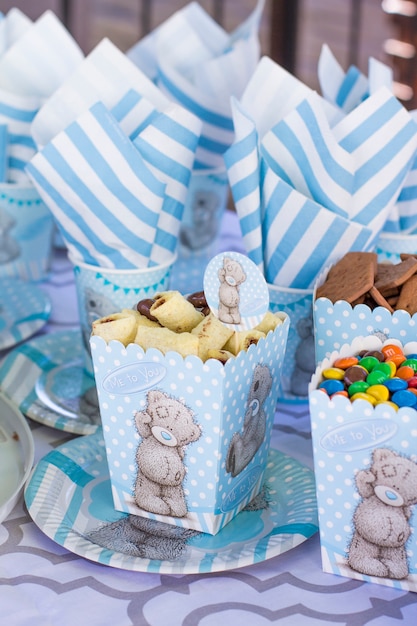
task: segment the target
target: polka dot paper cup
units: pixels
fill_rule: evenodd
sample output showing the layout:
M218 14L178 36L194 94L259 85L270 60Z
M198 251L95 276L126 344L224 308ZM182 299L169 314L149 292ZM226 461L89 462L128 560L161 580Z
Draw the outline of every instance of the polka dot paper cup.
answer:
M362 350L380 350L384 342L373 335L358 338L334 352L318 366L309 386L309 402L318 506L322 562L323 571L409 591L417 592L417 412L414 408L402 407L397 411L386 403L374 406L362 398L351 402L349 398L335 395L332 399L317 387L322 378L323 370L333 364L336 358L356 355ZM413 341L403 345L405 355L417 353L417 342Z
M177 261L173 269L172 284L176 289L183 293L192 293L203 289L204 272L208 262L216 254L223 215L227 205L229 194L229 185L227 173L225 169L194 170L190 180L180 229Z
M290 317L291 323L288 335L285 371L282 372L279 396L279 401L286 403L308 403L308 385L315 368L315 359L314 336L312 304L313 290L300 289L280 287L269 284L268 286L270 301L269 307L272 312L283 311Z
M283 322L263 338L223 364L218 360L210 359L204 362L196 356L183 357L174 351L163 354L156 348L145 350L133 343L125 347L118 341L105 342L101 337L91 336L90 343L114 503L117 510L214 535L240 512L260 491L266 466L289 325L288 315L281 314Z

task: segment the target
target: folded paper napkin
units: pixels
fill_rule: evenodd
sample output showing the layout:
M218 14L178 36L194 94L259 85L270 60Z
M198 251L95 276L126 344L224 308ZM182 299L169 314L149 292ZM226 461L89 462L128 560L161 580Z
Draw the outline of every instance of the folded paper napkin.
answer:
M75 41L59 20L51 11L47 11L37 20L33 22L17 9L11 9L0 22L0 124L5 125L8 130L2 138L0 149L6 163L3 182L27 182L25 167L37 150L31 134L31 124L44 100L50 96L83 59L83 53Z
M127 52L128 57L151 78L169 98L185 107L202 120L203 126L196 157L195 169L218 168L224 169L223 154L232 143L234 134L230 103L230 96L240 97L260 58L260 45L258 36L259 24L266 0L259 0L248 19L229 35L210 17L198 3L192 2L176 13L141 40Z
M268 283L284 287L311 289L321 271L350 250L369 250L373 248L411 164L417 145L417 124L387 88L382 88L359 104L348 114L303 85L270 59L264 57L260 62L240 101L233 100L233 117L236 134L234 143L225 155L229 179L248 254L263 271ZM294 85L290 92L283 87Z
M144 98L130 90L110 112L102 102L97 102L81 114L36 154L26 168L41 197L53 213L67 247L73 258L90 264L119 269L132 269L157 265L174 259L184 203L201 129L201 121L180 106L172 105L163 112L159 112L148 103L143 107ZM139 120L144 110L147 114L133 140L122 129L123 120L130 119Z
M391 92L393 89L393 73L391 68L373 58L369 58L368 71L368 78L354 66L349 67L346 73L337 61L328 46L324 45L321 51L318 67L318 75L320 87L324 97L329 101L340 107L346 112L350 112L364 100L385 85ZM409 171L405 177L396 200L391 209L382 231L407 235L417 234L417 153ZM417 111L411 111L410 116L417 120Z

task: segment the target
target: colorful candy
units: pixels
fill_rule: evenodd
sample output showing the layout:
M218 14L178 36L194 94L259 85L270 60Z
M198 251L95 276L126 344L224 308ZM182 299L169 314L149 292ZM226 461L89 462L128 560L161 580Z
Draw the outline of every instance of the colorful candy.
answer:
M395 344L387 344L378 351L363 352L356 356L339 357L333 364L322 372L323 379L318 388L332 397L339 394L349 398L352 402L358 399L368 400L373 406L384 403L397 409L401 407L411 407L417 409L417 354L405 355L401 347Z

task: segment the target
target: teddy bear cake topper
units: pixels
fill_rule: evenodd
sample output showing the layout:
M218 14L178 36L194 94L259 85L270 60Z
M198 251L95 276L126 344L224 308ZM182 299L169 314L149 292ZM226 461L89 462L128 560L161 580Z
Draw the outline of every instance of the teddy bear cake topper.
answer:
M228 251L217 255L208 263L204 276L204 291L207 303L212 313L224 324L231 327L236 331L252 329L261 322L269 306L269 294L267 284L262 274L255 264L247 257L242 254L232 251Z

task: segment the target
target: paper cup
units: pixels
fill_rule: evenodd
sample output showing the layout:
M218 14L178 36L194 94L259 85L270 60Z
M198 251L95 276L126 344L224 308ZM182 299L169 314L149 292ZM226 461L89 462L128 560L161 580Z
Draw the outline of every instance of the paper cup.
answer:
M0 277L8 276L30 281L36 281L44 279L48 274L52 250L54 226L54 220L51 212L41 199L34 186L29 183L0 183Z
M183 293L190 293L203 290L203 278L205 269L208 262L217 252L218 239L223 215L228 202L229 186L227 173L224 169L195 171L192 173L183 215L180 231L178 251L178 259L173 270L171 285Z
M281 314L283 322L263 338L223 364L214 358L204 361L193 355L184 357L174 350L163 355L156 347L145 351L135 343L125 346L118 341L105 342L100 336L91 336L90 342L115 508L123 512L214 535L237 515L260 491L266 467L289 323L288 316Z
M84 368L87 374L93 377L93 371L89 344L89 340L93 321L105 316L119 311L124 308L134 308L139 300L150 297L169 288L172 268L175 258L163 265L143 269L123 270L108 269L79 262L70 255L70 259L73 264L78 302L79 318L82 332L84 352Z
M364 349L380 349L383 343L375 336L357 337L351 344L346 344L325 359L313 375L309 391L309 403L317 493L322 561L323 570L330 573L410 591L417 592L417 504L401 505L401 491L409 490L406 497L409 503L417 500L417 411L412 408L395 409L385 404L374 406L364 400L351 401L343 396L331 398L317 388L323 369L330 366L340 356L354 356ZM416 353L417 345L416 341L404 345L405 354Z
M395 264L401 262L400 253L417 254L417 235L409 235L390 233L382 233L377 241L375 251L378 255L378 262L390 262Z
M308 386L316 365L315 361L312 304L312 290L297 289L280 287L268 284L270 300L269 308L273 312L282 311L288 315L291 322L288 335L285 363L281 377L281 388L279 394L279 401L298 403L308 401Z

